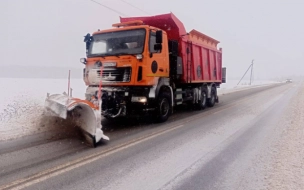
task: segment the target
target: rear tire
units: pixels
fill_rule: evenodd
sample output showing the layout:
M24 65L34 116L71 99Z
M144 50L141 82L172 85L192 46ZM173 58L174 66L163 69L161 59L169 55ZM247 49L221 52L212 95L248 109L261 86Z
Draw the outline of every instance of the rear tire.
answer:
M202 100L199 100L198 105L198 110L202 110L206 108L207 104L207 92L206 88L203 88L201 92L201 97L200 99Z
M156 118L158 122L163 122L167 121L169 117L171 114L172 109L171 106L171 99L170 94L165 92L161 92L158 98L157 105L156 114Z
M216 91L215 87L211 87L211 96L212 97L208 98L207 103L208 107L213 107L215 105L216 99Z

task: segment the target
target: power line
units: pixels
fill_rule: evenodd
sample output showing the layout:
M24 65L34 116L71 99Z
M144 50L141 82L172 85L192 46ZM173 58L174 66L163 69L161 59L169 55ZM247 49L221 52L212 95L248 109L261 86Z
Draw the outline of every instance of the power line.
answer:
M119 0L139 10L145 13L150 15L151 14L142 9L133 5L130 3L124 0Z
M119 14L123 16L127 16L127 15L114 9L100 3L94 0L89 0L97 4L99 4L99 5L104 7L110 10Z

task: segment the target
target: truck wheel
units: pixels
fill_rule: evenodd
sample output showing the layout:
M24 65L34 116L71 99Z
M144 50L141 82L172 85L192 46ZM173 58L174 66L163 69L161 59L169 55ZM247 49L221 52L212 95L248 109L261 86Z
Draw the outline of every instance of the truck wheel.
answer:
M156 113L158 123L159 122L164 122L169 118L171 111L171 101L170 103L171 98L169 94L164 92L160 94L158 98Z
M103 117L110 121L113 121L113 118L109 116L105 116Z
M204 87L201 92L201 99L198 103L198 110L202 110L206 108L207 104L207 91Z
M208 97L207 104L209 107L213 107L215 105L216 97L216 89L213 87L211 87L211 96L209 99Z

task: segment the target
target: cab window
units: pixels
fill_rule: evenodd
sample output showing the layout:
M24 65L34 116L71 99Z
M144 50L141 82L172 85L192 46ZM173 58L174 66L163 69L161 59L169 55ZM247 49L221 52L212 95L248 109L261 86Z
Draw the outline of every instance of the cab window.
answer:
M155 50L154 51L154 46L156 43L156 32L150 31L149 44L149 49L150 53L161 53L159 51Z

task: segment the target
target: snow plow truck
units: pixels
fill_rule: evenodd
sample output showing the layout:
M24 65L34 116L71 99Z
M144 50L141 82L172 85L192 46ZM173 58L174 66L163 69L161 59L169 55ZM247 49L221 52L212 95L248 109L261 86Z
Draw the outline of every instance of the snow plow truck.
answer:
M83 79L87 87L85 94L85 100L77 100L88 106L93 110L98 110L97 116L90 116L90 119L95 118L94 126L80 126L91 137L93 144L102 139L107 139L102 132L96 140L96 131L85 129L98 126L99 130L100 119L96 119L102 116L106 118L113 119L118 117L139 116L146 114L153 116L157 122L165 122L173 112L175 106L185 104L189 104L196 109L201 110L208 106L212 107L219 101L217 93L217 88L226 81L226 68L222 68L222 49L217 49L218 41L196 30L192 30L188 33L181 22L173 13L159 15L142 17L130 17L124 18L120 17L120 23L113 24L111 29L103 30L99 30L91 34L86 35L84 41L86 45L86 57L79 60L86 66L83 70ZM69 106L63 103L59 103L61 107L67 108ZM52 101L52 98L47 98L46 102ZM74 110L63 109L69 113ZM82 109L83 112L89 110L87 109ZM97 100L97 104L91 104ZM76 109L78 103L74 104Z

